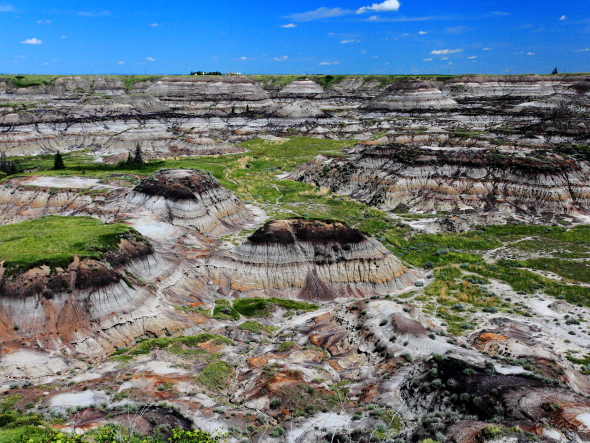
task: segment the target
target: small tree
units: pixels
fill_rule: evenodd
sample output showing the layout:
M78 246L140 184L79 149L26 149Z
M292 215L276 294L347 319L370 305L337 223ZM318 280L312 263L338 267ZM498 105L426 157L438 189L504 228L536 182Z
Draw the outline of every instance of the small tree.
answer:
M144 164L143 158L143 154L139 142L136 146L132 161L133 164L142 165Z
M6 175L14 174L18 172L18 169L15 163L11 161L7 161L5 152L3 151L1 152L0 153L0 173Z
M54 158L54 163L53 170L62 170L66 168L61 154L58 150Z
M553 72L552 70L552 75L554 75L558 74L558 72L557 68L554 68Z

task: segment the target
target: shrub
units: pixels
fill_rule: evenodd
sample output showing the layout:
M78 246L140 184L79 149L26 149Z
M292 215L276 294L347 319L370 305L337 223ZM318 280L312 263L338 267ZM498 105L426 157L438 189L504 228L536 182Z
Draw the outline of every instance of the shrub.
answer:
M269 435L274 438L279 437L283 435L285 431L284 430L282 427L277 426L271 431Z
M293 341L284 341L286 342L282 342L279 346L279 351L283 351L282 352L290 350L295 344Z
M403 359L410 363L414 360L413 359L410 353L404 353L400 355Z
M282 400L279 398L273 398L270 402L270 408L273 409L277 409L281 406Z

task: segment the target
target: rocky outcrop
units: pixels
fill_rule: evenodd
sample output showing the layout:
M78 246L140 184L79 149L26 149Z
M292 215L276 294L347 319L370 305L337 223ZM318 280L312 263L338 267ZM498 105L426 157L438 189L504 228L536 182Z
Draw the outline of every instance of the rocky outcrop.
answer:
M403 80L393 84L385 89L386 90L361 108L368 111L396 111L419 110L435 110L448 109L458 106L454 100L444 96L441 91L428 82L417 80Z
M271 295L276 294L286 297L297 297L309 300L329 300L340 296L353 297L376 292L382 293L404 289L413 283L418 277L417 273L408 269L375 239L365 237L362 233L338 222L291 219L269 222L257 231L242 244L230 250L217 253L208 260L207 268L215 287L222 287L239 294Z
M205 172L193 170L162 170L143 180L134 189L111 184L108 179L104 180L70 177L64 178L36 177L11 179L0 186L0 224L7 224L36 218L45 215L89 215L105 221L146 219L159 222L164 222L196 231L207 236L216 237L238 230L252 218L252 214L236 196L221 186L217 180ZM116 175L110 179L116 180Z
M312 118L327 117L327 115L308 100L303 100L301 101L297 101L280 106L278 109L271 113L271 117L292 118Z
M587 177L588 164L550 155L544 158L522 157L514 154L475 150L412 148L398 144L364 147L346 159L320 156L297 169L290 175L292 179L330 188L335 192L351 196L359 200L386 210L440 211L474 209L480 211L501 211L509 213L586 213L590 208L588 200L590 189Z
M133 205L148 211L157 218L182 227L193 229L205 234L213 236L219 236L237 229L245 223L252 215L244 205L241 200L220 185L216 179L207 173L194 170L162 170L157 173L141 181L129 196L129 202Z
M298 79L288 84L283 88L282 88L278 95L280 97L289 97L296 98L313 97L323 93L324 91L320 85L309 79Z
M152 334L160 334L167 330L177 330L188 325L187 321L181 318L174 318L167 309L156 309L160 302L156 293L148 284L171 270L161 264L162 258L153 254L152 245L132 230L122 236L116 249L104 254L102 259L87 258L76 256L68 266L42 266L24 270L0 268L0 317L3 329L12 332L2 336L3 341L13 338L51 350L59 349L78 352L88 356L99 355L112 351L116 346L128 346L135 338Z

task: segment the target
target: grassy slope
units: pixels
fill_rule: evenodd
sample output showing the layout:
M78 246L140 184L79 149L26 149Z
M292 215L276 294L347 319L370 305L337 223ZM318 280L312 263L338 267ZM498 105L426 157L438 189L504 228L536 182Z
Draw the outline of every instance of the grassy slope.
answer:
M4 267L11 269L27 269L44 264L54 267L58 266L62 267L66 266L73 261L74 256L101 258L101 253L117 248L121 234L133 230L129 226L122 224L104 224L99 220L88 217L75 217L48 216L33 220L10 225L0 226L0 260L5 260Z

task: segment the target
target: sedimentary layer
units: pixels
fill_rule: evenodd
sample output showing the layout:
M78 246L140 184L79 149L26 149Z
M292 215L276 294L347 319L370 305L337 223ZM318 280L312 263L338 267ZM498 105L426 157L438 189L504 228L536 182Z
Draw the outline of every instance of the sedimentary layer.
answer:
M510 213L537 213L548 212L565 214L578 212L585 213L590 209L590 184L588 178L589 166L584 162L578 162L558 156L548 156L542 159L484 150L464 150L437 148L412 148L399 144L362 147L348 158L338 158L320 156L298 168L289 177L293 179L326 187L338 193L348 195L367 203L386 210L442 211L449 210L472 209L487 211L500 210Z
M418 278L418 274L409 270L379 242L339 222L316 221L294 219L269 222L257 231L242 244L230 250L217 253L207 260L207 268L212 284L238 294L261 295L278 294L284 296L295 296L308 300L328 300L341 296L357 296L370 293L396 291L406 288Z

